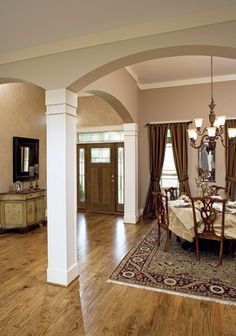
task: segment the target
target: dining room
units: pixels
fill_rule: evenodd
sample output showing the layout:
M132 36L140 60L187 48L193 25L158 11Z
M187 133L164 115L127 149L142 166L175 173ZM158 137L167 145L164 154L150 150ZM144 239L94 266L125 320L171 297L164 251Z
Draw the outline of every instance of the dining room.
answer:
M236 293L235 257L236 223L236 121L229 97L231 83L214 83L214 71L219 65L219 60L212 57L205 57L210 73L208 84L161 88L142 92L143 105L145 112L142 117L144 127L139 130L142 134L141 151L141 191L144 205L143 218L145 223L155 222L153 226L122 261L109 279L113 282L123 283L163 292L204 300L235 305ZM144 168L149 170L149 176L144 178ZM227 116L220 116L218 110L224 111ZM207 95L209 106L208 112L206 107ZM185 63L189 62L186 56Z

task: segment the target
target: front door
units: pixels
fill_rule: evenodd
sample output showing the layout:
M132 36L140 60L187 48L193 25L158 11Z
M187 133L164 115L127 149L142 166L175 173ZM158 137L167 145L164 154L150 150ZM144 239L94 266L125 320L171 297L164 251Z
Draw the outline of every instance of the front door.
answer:
M78 145L78 208L89 210L112 212L123 212L123 190L124 184L123 163L123 144L109 143L104 144L96 144Z

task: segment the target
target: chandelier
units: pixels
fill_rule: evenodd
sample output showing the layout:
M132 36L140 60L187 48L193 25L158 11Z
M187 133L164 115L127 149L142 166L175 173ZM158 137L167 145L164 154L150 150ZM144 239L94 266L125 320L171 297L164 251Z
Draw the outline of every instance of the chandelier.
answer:
M236 128L229 128L227 129L229 140L229 146L224 143L223 135L225 131L225 122L226 116L216 116L214 109L216 105L214 101L213 94L213 58L211 55L211 103L207 106L209 106L210 110L209 116L210 126L201 129L203 121L203 118L198 118L194 119L195 124L196 128L188 130L188 134L190 139L190 144L193 148L200 149L204 143L206 145L206 149L208 153L215 150L216 145L216 141L219 139L224 147L228 148L233 145L236 139ZM201 137L199 145L195 144L198 136L202 136Z

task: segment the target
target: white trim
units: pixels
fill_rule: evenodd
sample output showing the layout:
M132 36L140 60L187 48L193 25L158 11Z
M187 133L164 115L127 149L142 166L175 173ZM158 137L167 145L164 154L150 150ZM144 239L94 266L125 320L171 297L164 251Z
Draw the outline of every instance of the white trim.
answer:
M143 214L143 210L145 209L141 208L138 210L139 219Z
M173 121L154 121L147 123L150 124L163 124L178 123L184 123L189 122L189 123L193 121L191 120L175 120Z
M208 83L212 82L210 77L200 77L202 78L197 78L178 80L174 81L160 82L143 84L138 82L137 83L138 88L141 90L155 89L162 88L172 87L183 86L201 84ZM234 81L236 80L236 74L229 74L231 75L214 76L214 82Z
M79 267L78 263L76 263L66 271L65 271L58 269L54 269L48 268L47 271L47 282L50 283L59 285L67 287L71 282L79 276Z
M79 98L85 97L94 96L93 94L88 92L82 92L84 91L78 93L78 95Z
M127 224L137 224L137 223L139 220L139 215L138 213L135 215L125 215L124 218L124 223Z
M123 124L119 125L112 125L100 126L82 127L78 127L77 130L78 133L89 133L113 131L123 131Z
M128 67L125 67L125 69L131 76L136 82L137 84L138 82L138 77L136 73L134 72L130 66L126 66Z
M187 298L191 298L204 301L217 302L215 303L225 304L229 305L236 306L236 302L223 300L218 299L214 298L211 298L203 296L191 294L182 293L182 292L173 291L165 289L158 288L145 286L134 284L108 279L107 282L110 283L132 287L145 289L146 290L154 291L162 293L166 293L171 295L182 296Z

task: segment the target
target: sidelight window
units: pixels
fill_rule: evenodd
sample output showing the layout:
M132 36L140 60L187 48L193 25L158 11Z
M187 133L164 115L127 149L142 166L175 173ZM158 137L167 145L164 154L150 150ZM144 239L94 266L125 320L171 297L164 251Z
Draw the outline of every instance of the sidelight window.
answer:
M80 202L85 202L85 148L80 148L79 151L79 198Z

